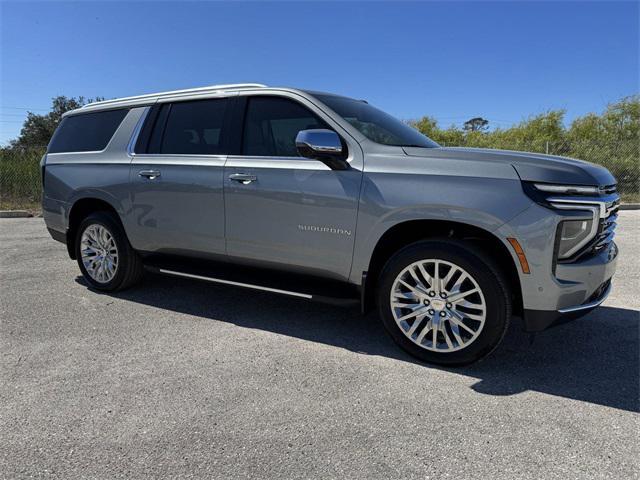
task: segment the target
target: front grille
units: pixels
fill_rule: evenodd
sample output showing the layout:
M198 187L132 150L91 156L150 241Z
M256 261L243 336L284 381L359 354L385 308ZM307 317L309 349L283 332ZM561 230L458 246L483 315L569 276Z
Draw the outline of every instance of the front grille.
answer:
M617 189L615 184L599 187L600 193L599 198L594 200L594 204L598 203L605 208L605 213L603 218L599 218L598 230L593 240L570 258L558 260L558 263L572 263L580 259L585 259L607 250L610 246L614 238L617 224L619 205L620 207L620 198L617 194ZM615 256L616 252L611 250L609 254ZM580 204L576 204L576 209L580 208Z
M620 202L619 197L617 199L607 204L606 217L600 219L598 231L595 238L585 250L582 256L587 255L594 255L608 248L614 237L617 224L619 206ZM613 186L613 192L615 192L615 186Z
M614 184L610 185L600 186L599 189L601 194L609 194L616 193L617 189L616 184Z

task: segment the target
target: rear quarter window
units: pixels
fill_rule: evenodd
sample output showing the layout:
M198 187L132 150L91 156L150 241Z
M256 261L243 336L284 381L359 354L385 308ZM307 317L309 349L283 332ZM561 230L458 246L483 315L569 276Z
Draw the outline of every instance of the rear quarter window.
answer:
M78 152L99 151L105 148L120 124L128 112L128 109L120 109L92 113L80 114L64 117L53 136L48 148L48 153Z

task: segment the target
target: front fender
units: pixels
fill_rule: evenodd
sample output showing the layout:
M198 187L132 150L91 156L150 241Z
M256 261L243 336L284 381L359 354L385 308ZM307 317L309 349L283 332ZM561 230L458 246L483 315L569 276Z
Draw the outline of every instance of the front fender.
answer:
M359 284L363 272L367 271L376 246L385 233L401 223L418 220L444 221L472 226L492 233L530 206L532 202L523 192L519 180L502 178L480 178L457 176L427 175L405 175L376 173L365 176L356 232L356 244L350 280ZM424 231L424 238L429 237L429 231ZM500 239L506 245L505 238Z

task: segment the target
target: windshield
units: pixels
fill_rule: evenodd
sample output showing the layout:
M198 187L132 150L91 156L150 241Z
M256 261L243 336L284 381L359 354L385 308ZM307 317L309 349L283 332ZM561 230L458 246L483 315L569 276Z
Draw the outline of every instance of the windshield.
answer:
M313 94L320 100L351 124L370 140L380 144L396 146L409 146L430 148L439 147L438 144L416 130L388 114L362 101L333 95Z

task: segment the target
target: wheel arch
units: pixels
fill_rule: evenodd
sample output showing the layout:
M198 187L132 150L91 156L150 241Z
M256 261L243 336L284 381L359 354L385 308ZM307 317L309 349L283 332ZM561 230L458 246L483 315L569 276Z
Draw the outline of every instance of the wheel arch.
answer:
M362 306L364 313L372 308L378 279L384 265L393 254L409 244L422 240L435 239L452 239L468 241L494 259L496 264L505 275L507 280L512 288L513 304L513 314L520 315L522 311L522 291L519 270L512 253L504 242L494 234L480 227L460 222L445 220L425 220L409 220L393 225L380 237L372 252L366 272L363 276L362 294Z
M93 212L102 211L112 212L120 222L122 224L118 210L108 201L102 198L92 197L83 197L74 201L69 211L68 220L68 225L66 237L66 244L68 253L71 259L76 259L75 248L77 229L83 219Z

